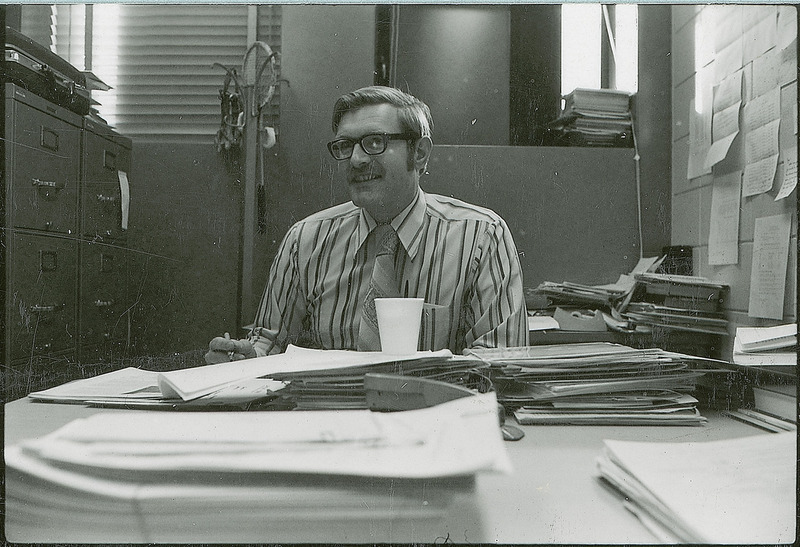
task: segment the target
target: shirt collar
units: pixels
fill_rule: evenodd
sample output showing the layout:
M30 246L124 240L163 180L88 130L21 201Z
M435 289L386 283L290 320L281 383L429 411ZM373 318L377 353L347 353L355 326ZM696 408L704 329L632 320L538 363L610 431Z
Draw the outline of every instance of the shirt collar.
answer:
M410 258L414 257L419 246L419 237L420 229L423 223L427 206L424 192L418 187L416 196L409 205L394 218L390 223L397 233L400 241ZM363 209L360 210L358 232L359 246L363 245L372 229L377 226L377 222Z

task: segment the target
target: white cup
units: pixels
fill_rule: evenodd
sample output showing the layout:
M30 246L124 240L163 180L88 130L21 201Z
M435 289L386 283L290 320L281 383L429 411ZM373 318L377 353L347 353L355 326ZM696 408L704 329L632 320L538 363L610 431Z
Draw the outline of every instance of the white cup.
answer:
M382 352L395 355L405 355L415 353L418 348L419 334L424 298L375 298L376 311Z

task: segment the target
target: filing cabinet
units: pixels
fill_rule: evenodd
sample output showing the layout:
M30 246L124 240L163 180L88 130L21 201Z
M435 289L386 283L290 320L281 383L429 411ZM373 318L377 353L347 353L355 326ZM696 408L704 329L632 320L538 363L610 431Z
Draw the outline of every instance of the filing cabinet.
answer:
M76 315L78 263L77 240L58 235L44 235L22 231L13 231L7 241L7 288L6 303L8 320L6 324L7 350L10 363L36 356L63 356L71 359L76 343L75 336L78 332Z
M13 84L5 84L5 90L4 225L5 257L4 363L18 369L26 364L92 362L107 360L128 342L130 298L128 294L126 237L122 212L127 186L127 173L130 167L131 142L108 127L53 104Z

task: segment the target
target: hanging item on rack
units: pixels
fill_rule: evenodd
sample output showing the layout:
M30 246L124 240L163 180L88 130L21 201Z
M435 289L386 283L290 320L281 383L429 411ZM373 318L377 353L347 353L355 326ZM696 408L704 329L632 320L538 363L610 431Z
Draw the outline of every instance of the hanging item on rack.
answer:
M271 148L275 143L275 133L273 128L268 126L265 121L266 108L269 104L274 94L277 81L275 62L276 53L264 42L256 41L248 49L245 55L242 69L245 81L244 85L248 94L248 106L249 116L258 118L258 131L259 147L265 150Z
M241 145L245 123L245 114L244 110L245 100L242 87L236 68L229 68L214 62L213 67L223 68L226 72L223 87L219 92L221 104L221 125L215 137L215 141L218 152L228 151L237 148Z

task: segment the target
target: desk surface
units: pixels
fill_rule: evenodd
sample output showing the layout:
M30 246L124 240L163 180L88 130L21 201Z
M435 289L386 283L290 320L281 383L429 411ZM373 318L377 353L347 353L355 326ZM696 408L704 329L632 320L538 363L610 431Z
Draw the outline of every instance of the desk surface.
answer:
M482 474L477 477L476 488L468 507L455 505L446 517L440 534L435 537L403 536L403 532L396 529L388 533L372 530L369 537L377 541L412 542L432 542L447 537L455 543L576 543L627 544L658 543L657 539L624 507L620 498L597 479L595 459L600 453L604 439L636 440L666 442L701 441L767 434L758 429L707 410L708 425L701 426L522 426L526 436L521 441L505 443L514 467L511 475ZM37 403L22 399L5 405L5 442L7 447L24 439L42 436L77 418L88 416L101 410L76 405ZM205 541L241 542L252 538L205 538ZM294 542L315 541L297 530ZM260 542L287 541L285 536L278 539L261 537ZM106 412L135 412L127 410L102 410ZM365 537L354 534L346 537Z

